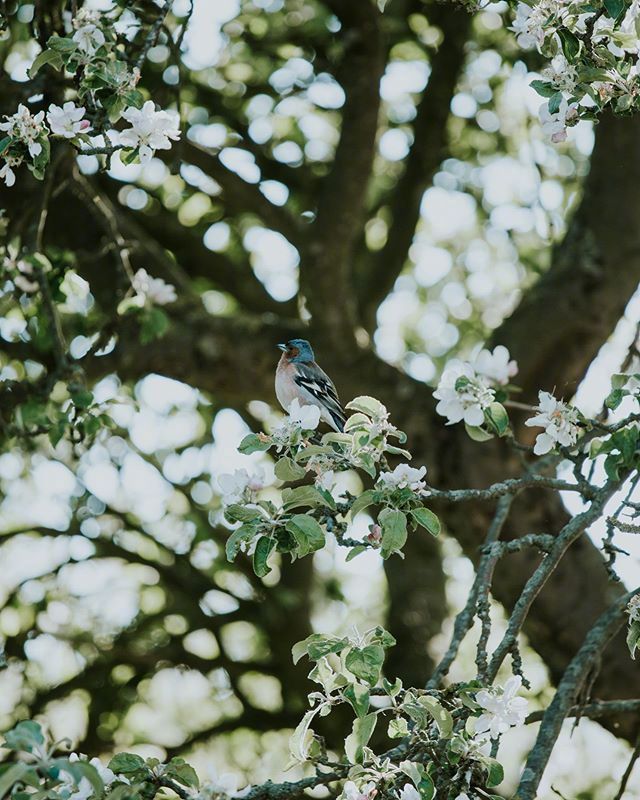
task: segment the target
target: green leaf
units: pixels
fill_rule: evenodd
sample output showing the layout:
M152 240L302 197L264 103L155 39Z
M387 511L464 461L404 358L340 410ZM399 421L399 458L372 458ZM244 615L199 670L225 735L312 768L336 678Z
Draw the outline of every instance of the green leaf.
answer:
M253 566L255 574L259 577L264 577L270 573L271 569L267 563L268 559L276 545L275 539L266 536L262 536L257 543L253 558Z
M294 462L291 458L283 457L275 464L275 474L278 479L285 482L299 480L304 477L306 473L305 469Z
M548 103L549 114L554 114L558 113L563 97L562 92L558 91L551 96Z
M635 660L635 650L639 647L640 635L640 621L632 621L630 624L626 640L631 656Z
M501 764L495 759L486 757L488 758L482 760L488 772L487 783L487 787L491 788L500 784L504 779L504 770Z
M24 762L20 762L11 765L4 771L0 775L0 800L9 792L16 783L23 780L26 774L34 768Z
M345 741L345 754L350 763L355 764L362 763L364 753L363 750L368 743L375 728L377 718L377 714L369 714L361 718L354 720L352 731Z
M613 20L617 20L618 17L625 11L626 7L624 0L604 0L604 5L606 9L607 13Z
M344 427L344 432L347 433L355 429L364 427L368 428L371 423L369 417L362 413L358 412L350 416L347 420Z
M533 80L530 85L538 94L544 97L550 97L556 93L556 88L550 83L544 81L538 80Z
M145 311L142 317L142 321L140 331L140 340L142 344L147 344L163 336L167 331L169 327L169 319L165 312L155 306Z
M316 709L306 712L303 718L294 731L289 741L289 748L292 756L296 761L305 762L309 755L314 737L313 731L310 729L310 725L318 710Z
M421 796L421 800L431 800L435 797L436 789L432 779L429 775L425 773L418 785L418 790Z
M199 788L199 779L193 767L187 763L182 758L174 757L169 762L164 774L181 784L190 788Z
M493 434L486 431L480 427L476 426L471 426L465 423L465 429L468 435L473 441L480 442L485 442L493 438Z
M387 558L396 552L401 551L407 539L407 523L406 516L400 511L393 509L385 508L380 513L378 517L378 521L382 528L382 534L381 553L383 558Z
M486 421L489 428L495 432L499 436L503 436L509 426L509 419L507 411L501 403L494 402L484 411Z
M346 404L345 408L351 410L364 413L370 417L374 417L385 414L386 410L384 406L380 401L373 397L364 395L366 396L358 396L348 403Z
M352 560L359 555L367 551L368 548L363 545L357 545L349 550L345 560L348 562Z
M365 509L376 502L375 498L377 497L378 493L373 490L366 490L353 501L350 509L351 517L353 518Z
M245 436L238 447L238 451L243 454L250 454L256 452L262 452L268 450L271 445L270 440L264 441L257 435L252 433Z
M569 62L573 62L579 53L580 49L580 40L570 31L566 28L560 27L557 32L560 38L563 52Z
M364 717L368 711L370 703L370 693L368 688L359 684L352 684L354 683L348 685L344 691L344 695L354 709L358 717Z
M3 746L9 749L32 753L34 748L39 747L44 744L45 740L41 727L37 722L30 720L26 720L19 723L12 729L5 734L5 738Z
M424 707L433 718L437 725L442 738L449 738L453 731L453 727L454 723L451 715L434 697L428 696L423 696L418 699L418 703Z
M81 759L77 761L71 761L67 758L61 758L55 760L52 765L59 769L66 771L73 777L78 785L82 779L87 779L93 788L95 797L100 798L104 793L104 786L99 774L95 767L86 761Z
M358 678L373 686L377 683L385 657L384 648L378 644L371 644L362 648L352 647L346 655L345 664L346 668Z
M116 754L109 762L108 767L110 769L115 773L129 774L137 771L145 767L145 763L143 758L136 754L128 753L125 752Z
M258 530L258 526L249 524L245 524L231 533L226 542L225 548L227 559L231 562L233 562L242 548L243 543L247 545L252 541Z
M50 64L54 69L59 70L63 67L64 62L61 53L58 51L50 49L45 49L35 58L28 70L29 77L33 78L42 67L47 64Z
M324 506L330 505L325 497L313 486L300 486L300 487L284 489L282 492L283 510L289 511L295 508L307 506L307 507ZM334 502L332 507L336 507Z
M297 556L303 557L324 547L325 543L325 534L321 526L313 517L303 514L299 514L294 516L286 523L285 527L293 536L297 545Z
M48 48L52 48L62 53L71 53L77 49L77 44L73 39L64 37L53 36L48 39L47 44Z
M224 516L230 522L245 522L264 521L264 517L259 509L248 507L238 504L232 504L225 508Z
M435 513L428 509L423 507L411 509L410 514L417 523L423 527L433 536L438 536L441 531L441 525L439 520Z
M605 404L609 409L614 410L619 406L625 396L625 392L621 388L616 388L608 395L605 401Z
M296 664L304 655L308 655L311 660L316 661L329 654L340 652L348 643L348 639L321 634L312 634L304 640L295 644L292 649L293 663Z
M387 733L388 733L389 738L403 738L409 734L408 723L404 717L399 717L391 720L389 724Z
M4 152L10 145L13 142L12 137L8 136L6 136L0 140L0 154Z

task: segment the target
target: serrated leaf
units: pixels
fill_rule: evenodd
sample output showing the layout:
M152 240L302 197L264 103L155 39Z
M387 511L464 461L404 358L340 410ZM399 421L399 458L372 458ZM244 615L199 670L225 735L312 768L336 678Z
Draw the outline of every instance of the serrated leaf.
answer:
M264 577L270 573L271 569L268 564L268 559L277 544L274 538L263 536L258 539L253 558L253 566L255 574L259 577Z
M352 560L362 553L366 552L368 548L363 545L357 545L349 550L345 560L348 562Z
M3 745L6 748L26 752L33 752L33 748L38 748L44 744L45 739L41 727L37 722L30 720L26 720L20 722L5 734L5 739Z
M304 655L308 655L311 660L317 660L331 653L339 652L345 647L348 642L347 638L340 638L333 636L321 634L312 634L304 640L295 644L292 649L293 663L296 664Z
M633 621L630 625L627 634L626 640L632 659L635 659L635 650L638 649L640 640L640 621Z
M60 52L50 49L46 49L41 52L34 60L28 70L29 77L33 78L42 67L47 64L50 64L54 69L59 70L62 68L64 63L63 58Z
M297 545L297 555L303 557L324 547L325 543L325 535L324 531L318 522L312 516L301 514L293 516L286 524L285 527L293 536Z
M504 770L501 764L495 759L486 757L488 758L483 759L484 765L487 770L488 775L487 780L487 787L490 788L499 785L504 779Z
M366 490L354 500L351 506L350 511L352 518L365 509L373 504L374 504L377 493L373 490Z
M249 524L244 524L231 533L225 544L225 550L228 561L233 562L242 548L242 544L247 545L252 541L258 530L258 526Z
M331 505L315 486L301 486L291 489L284 489L282 492L283 510L289 511L299 507L305 507L326 506L335 507L335 502Z
M249 507L238 504L231 504L225 508L224 514L226 519L230 522L245 522L264 521L264 518L261 512L256 508Z
M373 686L377 683L385 657L384 648L378 644L370 644L362 648L352 647L345 657L345 667L358 678Z
M361 763L363 759L363 749L368 743L375 728L377 718L377 714L369 714L363 717L355 719L353 725L352 732L347 737L345 741L345 754L351 764Z
M344 432L348 433L354 429L361 427L368 427L370 424L370 418L364 414L359 412L350 416L347 420L344 427Z
M395 509L384 508L380 513L378 517L378 521L381 526L382 530L381 553L383 558L387 558L394 553L402 550L407 538L407 522L405 514Z
M439 535L441 531L441 524L436 514L429 509L422 507L419 508L411 509L410 514L416 522L427 530L431 535L435 537Z
M478 426L471 426L465 423L465 429L468 435L473 441L480 442L485 442L493 438L493 434L486 431Z
M386 410L382 403L374 397L364 395L356 397L344 406L348 409L363 413L371 417L375 417L384 414Z
M566 28L560 27L557 32L560 38L563 52L566 58L569 62L573 62L579 53L580 49L580 40L570 31Z
M538 80L533 80L530 85L540 96L545 97L550 97L556 92L556 88L550 83L544 81Z
M164 774L172 778L179 783L190 788L199 788L199 780L197 774L192 766L185 762L183 758L174 757L168 763Z
M453 731L453 718L449 712L433 697L429 696L423 696L418 699L418 703L425 708L437 724L441 737L446 739L450 737Z
M289 457L284 457L279 459L274 468L275 474L278 479L285 482L295 481L299 480L305 476L306 470L297 464Z
M368 711L370 703L370 693L368 688L359 684L352 683L347 686L343 693L346 698L352 706L358 717L364 717Z
M494 402L484 411L485 419L489 428L495 432L499 436L503 436L509 426L509 419L507 411L501 403Z
M550 98L548 102L548 109L550 114L557 114L560 108L562 101L564 97L561 91L556 91Z
M145 765L144 759L138 755L124 752L116 754L109 762L108 767L110 769L116 774L120 773L125 774L135 772L143 768Z
M398 717L391 720L389 724L387 733L390 738L403 738L407 736L409 732L407 720L402 717Z
M250 454L254 452L262 452L268 450L271 444L270 441L264 441L257 435L252 433L245 436L238 447L238 451L243 454Z
M624 0L604 0L604 5L606 9L607 13L613 20L617 20L618 17L621 16L626 7Z

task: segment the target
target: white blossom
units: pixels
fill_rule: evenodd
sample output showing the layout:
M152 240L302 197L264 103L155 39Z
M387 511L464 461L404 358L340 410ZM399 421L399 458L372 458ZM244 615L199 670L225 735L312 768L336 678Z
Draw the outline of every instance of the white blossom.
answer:
M379 482L390 489L399 489L408 488L415 492L424 490L426 483L422 480L426 474L426 467L423 466L418 469L410 467L407 463L401 463L391 472L381 472L379 478Z
M446 366L436 390L433 396L439 401L436 407L436 412L447 418L449 425L462 421L471 426L480 426L484 421L484 410L489 407L495 399L495 395L486 378L477 375L472 365L467 362L463 362L458 359L453 359Z
M90 23L78 28L73 35L72 39L77 43L78 49L87 55L92 56L101 46L105 44L105 36L101 29L94 23Z
M250 791L251 787L247 786L241 790L238 789L239 777L232 773L218 773L214 766L208 766L208 779L201 785L200 790L196 798L202 800L211 800L211 798L222 796L232 798L243 798Z
M635 621L640 622L640 595L634 595L629 602L626 609L631 621Z
M170 149L172 141L180 139L180 131L177 124L177 115L161 110L156 112L154 102L149 99L140 110L133 107L127 108L122 115L125 120L130 123L131 127L119 133L118 140L121 145L132 148L138 148L140 160L143 163L149 161L157 149Z
M551 138L551 142L558 143L567 139L567 123L577 119L577 105L573 102L570 106L565 98L563 98L557 112L551 113L547 101L540 106L539 115L542 126L543 133Z
M574 445L578 437L580 430L577 424L578 418L578 410L557 399L548 392L540 391L538 409L540 413L525 421L525 425L529 427L541 427L546 430L537 435L534 451L535 455L543 455L549 452L558 444L567 447Z
M34 115L31 112L24 104L19 104L17 112L11 116L5 116L6 122L0 123L0 130L6 133L13 138L20 140L26 146L31 157L35 159L42 151L42 144L37 140L41 135L47 131L44 121L45 112L41 111Z
M545 36L544 25L544 19L537 8L531 6L521 1L516 8L516 16L510 30L515 33L518 44L525 49L535 47L539 47L544 41Z
M113 771L103 764L99 758L95 757L89 760L89 764L95 768L104 786L107 787L111 785L115 780L123 780L124 776L118 777Z
M90 126L89 121L83 119L85 112L85 108L76 106L72 101L68 101L61 107L54 104L50 104L47 114L47 120L52 133L67 138L73 138L83 131L87 131Z
M289 422L303 430L315 430L320 422L321 411L319 407L310 405L300 405L298 399L294 399L288 409Z
M98 25L101 19L101 15L98 10L82 7L77 12L72 21L73 27L75 29L80 29L88 25Z
M511 359L508 349L502 345L498 345L491 351L487 349L482 349L471 362L471 364L476 373L488 379L494 383L503 386L507 385L511 379L518 373L518 366L516 361Z
M553 84L556 89L564 91L570 94L575 90L578 80L578 73L576 67L569 63L563 54L559 53L551 59L549 67L545 68L542 72L542 76L547 80Z
M402 788L397 794L398 800L421 800L421 796L417 789L410 783L406 783Z
M77 783L72 774L64 770L60 770L58 777L62 782L58 789L66 800L86 800L95 793L90 781L86 777L82 777ZM69 756L69 762L78 762L80 758L77 753L71 753Z
M475 731L478 736L489 732L490 738L495 739L501 734L506 732L511 727L518 727L524 724L528 702L525 698L516 696L521 687L522 681L521 676L513 676L506 683L503 690L499 687L478 692L476 696L476 700L485 712L475 721Z
M348 781L344 784L343 791L343 797L347 800L371 800L378 793L374 782L369 782L359 789L353 781Z
M139 269L134 276L132 282L132 286L136 293L146 301L154 305L166 305L177 300L176 288L171 284L166 283L162 278L154 278L147 273L145 269Z
M16 178L13 166L17 166L16 159L8 158L0 169L0 177L8 188L14 186Z
M231 503L237 503L244 499L246 494L247 490L254 492L264 488L264 473L261 469L257 469L255 473L250 475L244 468L235 470L233 473L224 473L218 476L217 482L226 502Z

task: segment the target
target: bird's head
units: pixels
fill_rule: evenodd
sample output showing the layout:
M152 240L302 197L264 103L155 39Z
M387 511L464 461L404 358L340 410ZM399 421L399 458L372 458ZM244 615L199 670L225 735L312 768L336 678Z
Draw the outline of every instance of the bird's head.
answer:
M311 345L307 340L301 339L293 339L285 343L278 344L278 348L284 352L286 360L295 363L308 363L314 361L314 354Z

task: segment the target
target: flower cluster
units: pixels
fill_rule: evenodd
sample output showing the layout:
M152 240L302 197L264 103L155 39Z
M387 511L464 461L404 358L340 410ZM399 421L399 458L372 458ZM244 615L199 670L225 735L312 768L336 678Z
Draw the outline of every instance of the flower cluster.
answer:
M145 163L149 161L157 150L171 149L171 141L177 141L180 137L177 114L173 114L163 110L156 111L154 101L146 101L141 109L130 107L123 111L122 117L132 126L114 135L114 139L122 146L137 150L141 163Z
M577 409L557 399L548 392L540 391L539 396L538 415L526 420L525 425L531 427L541 427L545 430L537 436L534 448L535 455L543 455L549 452L557 445L572 447L576 442L580 432L578 424L579 415Z
M14 167L19 167L25 160L33 173L39 176L48 160L48 131L44 121L45 111L34 114L21 102L16 113L10 116L5 117L6 121L0 124L0 130L6 135L0 142L0 151L4 160L4 164L0 170L0 176L8 187L14 185L15 181Z
M640 49L638 31L640 20L640 4L635 0L629 3L614 2L595 7L586 3L566 0L537 0L537 2L518 2L514 19L510 28L515 34L518 45L526 49L535 48L549 60L549 66L542 70L541 80L535 80L532 85L546 100L539 110L543 131L555 143L563 141L567 138L567 129L582 118L589 119L608 106L618 113L625 113L638 106L640 99L638 56Z
M177 300L176 288L171 284L166 283L162 278L154 278L147 273L145 269L139 269L132 278L132 287L141 305L153 305L160 306L169 304Z
M436 412L447 418L449 425L462 421L469 426L476 427L483 425L486 413L496 401L496 390L507 385L512 377L517 373L517 363L511 360L507 348L498 345L492 352L486 349L481 350L469 361L453 359L446 366L434 395L438 402Z
M238 469L231 473L225 473L218 476L217 483L226 503L230 504L243 502L252 502L254 494L264 488L265 484L265 478L263 470L258 469L251 475L244 469Z
M426 467L424 466L418 469L410 467L408 464L400 464L391 472L381 472L378 481L379 485L391 489L400 489L407 488L414 492L420 492L425 489L425 483L422 479L426 476Z

